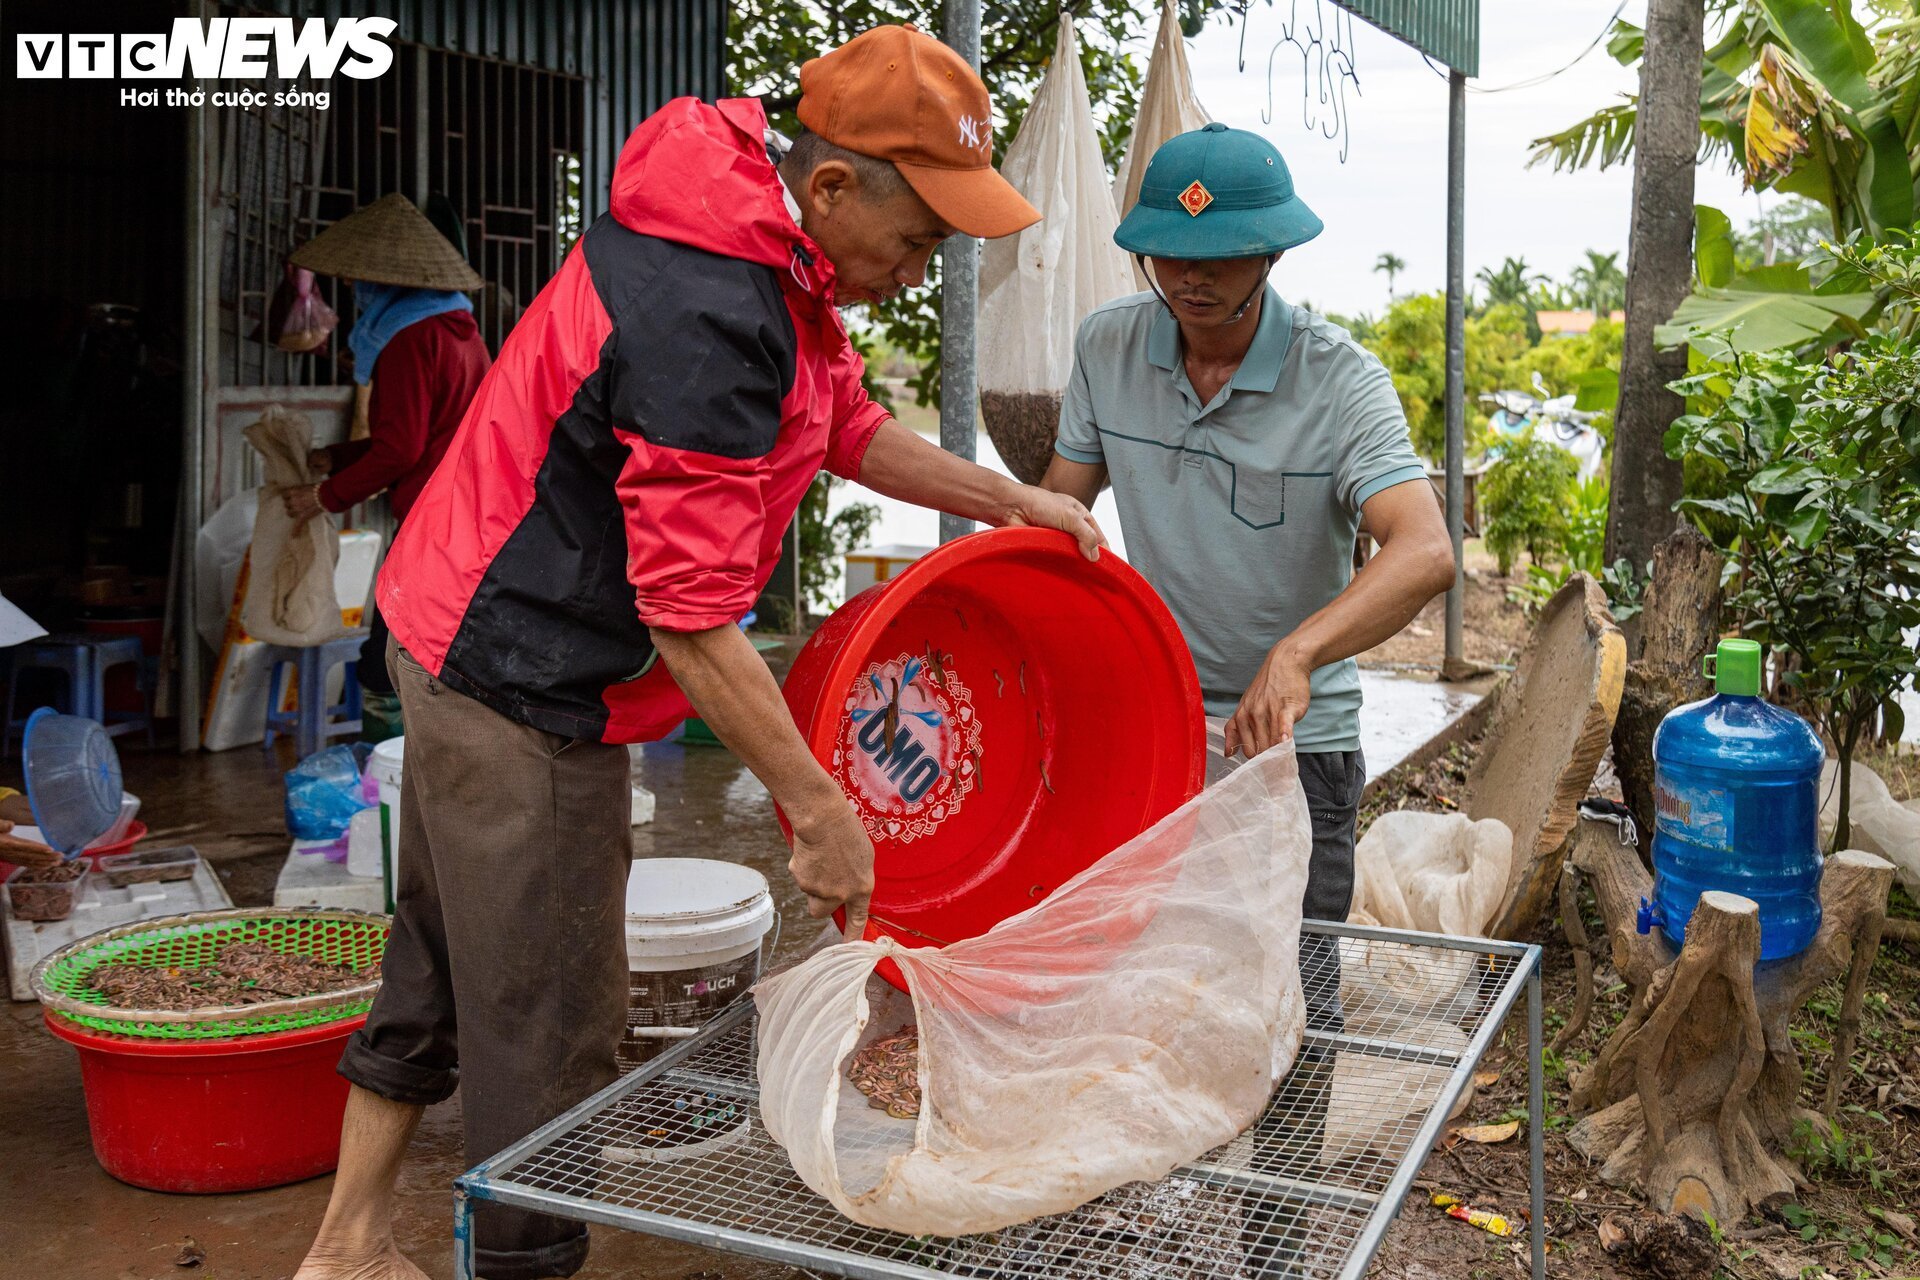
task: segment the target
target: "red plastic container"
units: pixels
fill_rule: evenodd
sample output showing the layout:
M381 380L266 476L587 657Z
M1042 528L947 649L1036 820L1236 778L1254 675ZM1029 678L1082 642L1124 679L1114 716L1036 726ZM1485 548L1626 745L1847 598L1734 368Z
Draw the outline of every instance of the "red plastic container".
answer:
M130 852L150 832L147 824L135 818L120 839L109 844L98 844L83 851L83 855L95 861L96 866L99 858Z
M1205 713L1192 660L1174 619L1146 581L1115 555L1089 564L1064 532L1019 528L979 533L948 543L847 603L817 631L795 659L783 691L809 747L853 801L876 845L876 884L868 937L888 934L906 946L937 945L975 936L1028 907L1198 793L1204 783ZM888 981L902 985L896 965L879 968Z
M49 1012L44 1018L51 1033L78 1048L92 1141L99 1164L114 1177L139 1188L178 1193L225 1193L272 1187L327 1173L336 1167L348 1082L335 1071L346 1040L365 1021L364 1016L295 1031L200 1042L159 1041L97 1034Z

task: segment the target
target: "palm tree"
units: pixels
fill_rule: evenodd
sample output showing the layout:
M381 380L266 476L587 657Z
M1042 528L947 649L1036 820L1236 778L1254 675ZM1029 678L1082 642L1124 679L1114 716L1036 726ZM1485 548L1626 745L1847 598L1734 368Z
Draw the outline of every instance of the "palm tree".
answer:
M1524 258L1506 257L1499 269L1484 267L1476 274L1476 279L1485 287L1487 307L1510 304L1528 309L1530 294L1535 286L1547 282L1547 277L1530 269Z
M1385 273L1388 279L1389 299L1390 305L1394 296L1394 287L1397 274L1405 270L1406 261L1390 252L1383 252L1378 257L1373 269L1377 273Z
M1603 254L1589 248L1586 252L1586 262L1573 270L1572 281L1574 293L1599 319L1624 304L1626 277L1618 262L1618 252Z

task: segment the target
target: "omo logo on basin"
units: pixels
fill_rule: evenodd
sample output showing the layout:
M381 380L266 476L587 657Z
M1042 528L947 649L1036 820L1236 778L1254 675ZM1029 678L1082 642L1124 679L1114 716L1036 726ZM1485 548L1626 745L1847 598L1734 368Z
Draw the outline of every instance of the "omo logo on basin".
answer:
M980 756L980 727L970 692L949 665L950 660L930 648L925 655L903 654L893 660L871 664L844 697L840 730L833 757L833 771L844 792L853 800L871 837L907 842L934 831L958 810L965 796L977 787Z

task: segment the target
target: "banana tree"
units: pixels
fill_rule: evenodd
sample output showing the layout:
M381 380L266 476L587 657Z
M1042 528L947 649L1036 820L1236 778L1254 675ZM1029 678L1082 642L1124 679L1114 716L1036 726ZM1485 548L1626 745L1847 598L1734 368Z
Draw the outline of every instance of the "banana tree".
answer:
M1807 196L1826 208L1836 241L1858 234L1876 238L1913 226L1920 197L1920 0L1872 0L1866 26L1844 3L1825 0L1724 0L1714 8L1722 24L1718 38L1704 53L1701 78L1702 153L1721 157L1753 187ZM1818 288L1801 264L1784 263L1735 276L1730 227L1718 211L1701 210L1696 244L1699 279L1695 291L1657 335L1662 343L1690 342L1708 355L1803 345L1838 332L1854 332L1876 301L1829 287ZM1533 162L1569 169L1622 162L1631 153L1638 106L1632 101L1604 109L1566 130L1535 140ZM1630 66L1644 55L1644 33L1622 22L1608 45L1613 57Z
M1772 35L1757 47L1745 114L1745 166L1749 183L1814 198L1833 210L1837 237L1860 231L1875 235L1912 226L1916 210L1914 148L1920 137L1920 65L1915 46L1920 40L1920 9L1885 23L1876 43L1845 5L1811 0L1754 0L1767 18Z
M1875 236L1914 224L1920 178L1920 0L1871 0L1869 30L1845 3L1812 0L1730 0L1715 7L1723 26L1702 60L1702 150L1708 158L1719 156L1752 187L1805 195L1829 209L1836 239L1860 230ZM1602 109L1565 130L1534 140L1531 162L1568 170L1622 163L1631 153L1638 104L1632 100ZM1644 54L1644 31L1619 21L1607 49L1626 66L1636 65Z
M1863 322L1879 300L1873 290L1858 288L1856 280L1835 275L1816 287L1805 264L1786 262L1736 271L1736 248L1728 216L1711 206L1695 206L1695 287L1666 324L1655 329L1654 342L1664 349L1688 343L1710 359L1724 359L1731 353L1747 354L1809 345L1838 329L1853 337L1865 337Z

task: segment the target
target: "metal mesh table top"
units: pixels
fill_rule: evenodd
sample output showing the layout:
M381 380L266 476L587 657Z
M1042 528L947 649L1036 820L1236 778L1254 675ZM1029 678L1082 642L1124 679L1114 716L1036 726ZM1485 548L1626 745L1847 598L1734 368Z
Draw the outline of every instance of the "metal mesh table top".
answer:
M1310 1020L1303 1051L1264 1115L1240 1137L1154 1184L1129 1184L1075 1211L978 1237L914 1238L856 1225L802 1183L757 1117L755 1014L744 1001L699 1034L459 1180L467 1194L839 1275L873 1280L953 1275L995 1280L1254 1280L1359 1276L1440 1127L1539 961L1537 947L1308 922L1302 978L1340 984L1344 1014L1319 1027Z

